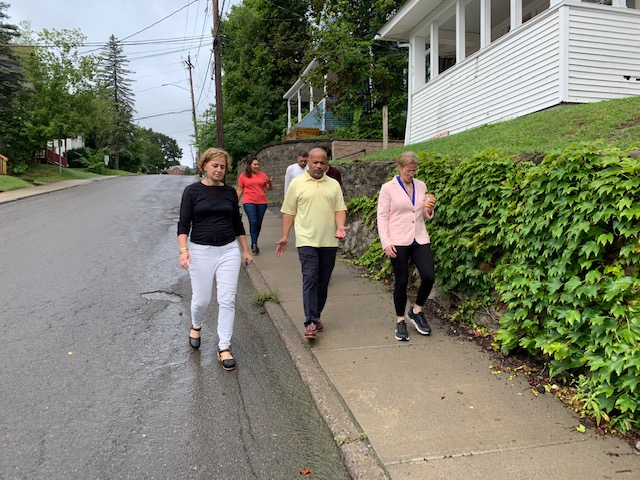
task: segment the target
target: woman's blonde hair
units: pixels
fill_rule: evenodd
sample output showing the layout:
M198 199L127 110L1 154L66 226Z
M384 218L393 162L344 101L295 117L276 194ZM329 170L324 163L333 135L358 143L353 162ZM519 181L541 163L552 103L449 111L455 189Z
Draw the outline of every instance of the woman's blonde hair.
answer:
M416 154L412 151L404 151L399 157L397 163L399 167L404 167L410 165L418 165L418 158Z
M200 173L204 173L204 165L214 158L224 156L226 165L225 172L230 171L231 167L231 158L228 152L222 149L211 147L201 154L200 158L198 159L197 166Z

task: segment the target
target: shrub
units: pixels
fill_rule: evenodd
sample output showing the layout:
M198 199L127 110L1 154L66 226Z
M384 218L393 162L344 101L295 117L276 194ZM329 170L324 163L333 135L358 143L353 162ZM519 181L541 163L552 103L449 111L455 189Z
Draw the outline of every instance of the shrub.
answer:
M67 158L70 168L84 168L88 167L90 163L89 159L93 156L95 152L91 149L87 147L80 147L82 148L72 149L67 152Z
M486 150L470 160L459 162L448 158L421 157L420 175L438 198L436 215L428 227L434 250L437 280L445 289L481 299L492 293L506 310L494 342L505 355L519 348L548 361L551 376L569 375L577 379L578 393L574 399L582 404L584 412L622 432L640 429L636 411L640 411L640 231L640 161L615 148L583 144L550 153L538 164L510 159L493 150ZM360 260L379 276L391 274L377 241ZM375 209L375 204L355 201L361 209ZM375 221L374 213L362 211L367 215Z

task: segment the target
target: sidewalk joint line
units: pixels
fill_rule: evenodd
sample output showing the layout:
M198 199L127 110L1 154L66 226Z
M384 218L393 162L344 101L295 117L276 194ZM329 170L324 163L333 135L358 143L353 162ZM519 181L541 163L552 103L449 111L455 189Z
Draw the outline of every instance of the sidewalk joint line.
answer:
M590 438L583 438L585 439L572 440L541 444L510 448L503 448L480 451L475 451L464 453L441 455L436 455L403 460L385 462L385 465L392 466L407 464L411 464L427 462L470 457L500 453L512 452L551 447L586 442Z

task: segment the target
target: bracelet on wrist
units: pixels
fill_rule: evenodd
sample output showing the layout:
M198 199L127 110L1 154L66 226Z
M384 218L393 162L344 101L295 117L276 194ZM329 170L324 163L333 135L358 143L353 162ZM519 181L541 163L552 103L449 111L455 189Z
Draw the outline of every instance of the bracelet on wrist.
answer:
M179 252L180 254L185 253L189 251L188 248L181 248Z

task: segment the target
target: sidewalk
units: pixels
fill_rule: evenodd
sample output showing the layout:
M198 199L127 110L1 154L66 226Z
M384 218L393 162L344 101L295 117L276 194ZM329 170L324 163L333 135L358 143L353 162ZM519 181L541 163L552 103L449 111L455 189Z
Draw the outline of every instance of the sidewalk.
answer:
M469 479L482 478L517 479L547 479L640 478L640 454L623 440L599 437L589 430L584 434L576 431L580 418L549 394L534 395L526 379L492 372L490 356L473 343L446 335L443 323L438 318L432 321L433 333L430 337L421 336L409 325L410 342L397 342L393 334L395 317L390 290L378 282L363 278L351 264L338 260L330 285L329 298L322 318L325 329L311 345L303 339L303 310L301 296L301 274L292 231L288 252L283 258L275 256L275 246L281 235L281 219L269 209L265 216L260 239L261 253L249 268L249 275L257 291L273 290L279 294L280 304L264 304L342 450L353 478Z
M4 192L0 192L0 203L10 202L24 198L48 193L68 188L79 185L107 179L115 177L112 176L103 176L87 179L60 181L28 188L21 188Z

